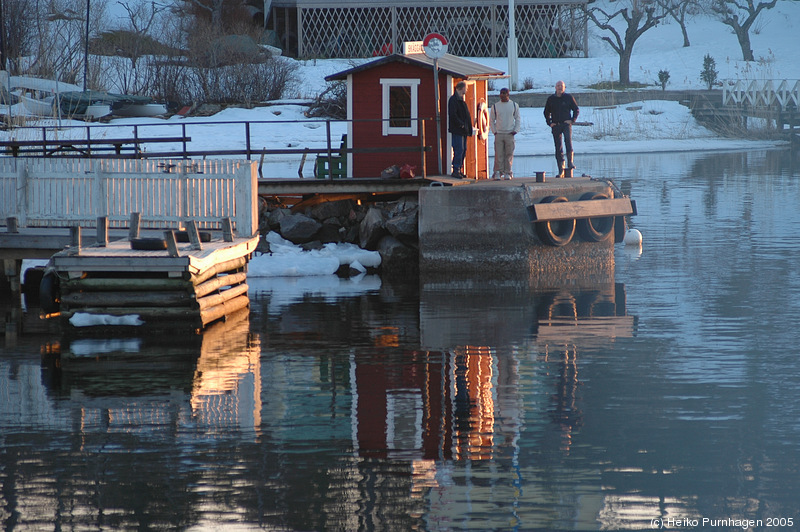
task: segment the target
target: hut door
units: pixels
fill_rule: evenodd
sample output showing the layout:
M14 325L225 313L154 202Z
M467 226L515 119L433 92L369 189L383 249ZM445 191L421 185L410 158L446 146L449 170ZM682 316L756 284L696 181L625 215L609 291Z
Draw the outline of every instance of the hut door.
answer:
M469 110L469 114L472 118L472 127L475 133L471 137L467 138L467 155L464 159L464 172L470 179L478 179L478 145L477 126L475 119L478 115L478 103L477 84L473 81L467 81L467 94L463 97L467 104Z

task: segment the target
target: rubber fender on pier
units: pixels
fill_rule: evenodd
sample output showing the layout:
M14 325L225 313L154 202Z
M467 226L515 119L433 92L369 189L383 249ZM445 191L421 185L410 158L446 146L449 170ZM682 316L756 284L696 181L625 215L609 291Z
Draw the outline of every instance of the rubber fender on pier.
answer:
M613 233L615 223L613 215L604 217L578 219L577 224L577 230L579 235L584 241L591 242L600 242L609 238ZM610 199L605 193L587 192L580 197L580 201Z
M543 243L558 247L563 246L570 242L575 232L576 224L575 218L567 220L559 220L536 222L536 229L537 235ZM567 198L563 196L546 196L541 203L549 203L568 202Z
M48 268L42 277L39 288L39 300L41 309L48 314L52 314L60 311L59 279L55 269Z

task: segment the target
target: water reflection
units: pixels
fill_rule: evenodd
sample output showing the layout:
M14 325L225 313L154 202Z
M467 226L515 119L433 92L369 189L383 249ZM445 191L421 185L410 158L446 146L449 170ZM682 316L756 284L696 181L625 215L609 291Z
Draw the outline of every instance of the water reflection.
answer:
M86 333L70 328L58 346L49 346L43 370L47 387L58 398L68 398L73 406L80 404L80 426L98 425L97 420L103 420L105 431L120 428L135 431L142 426L155 427L168 426L176 420L188 418L208 432L232 430L243 431L259 431L261 424L260 346L258 337L250 334L249 312L241 311L231 315L224 321L216 322L199 334L177 330L173 335L155 334L133 328Z
M637 200L640 214L632 220L644 235L643 249L634 256L618 245L615 272L587 281L575 278L530 285L481 279L423 280L418 284L388 284L375 277L252 281L250 313L197 335L159 334L68 335L40 328L18 312L21 333L0 347L0 520L7 530L47 528L341 530L527 530L647 529L656 520L793 517L800 488L800 366L796 354L800 309L797 226L800 182L779 156L761 153L598 157L582 162L613 174Z

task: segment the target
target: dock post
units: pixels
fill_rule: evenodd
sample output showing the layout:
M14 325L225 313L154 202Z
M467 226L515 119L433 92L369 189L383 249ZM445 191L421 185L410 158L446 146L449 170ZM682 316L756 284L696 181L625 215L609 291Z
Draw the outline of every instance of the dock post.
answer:
M97 218L97 238L96 236L97 244L101 247L106 247L108 243L108 238L109 222L107 217L103 216Z
M130 216L129 229L129 241L139 237L140 233L141 214L137 212L133 212Z
M195 220L188 220L186 223L186 227L189 238L191 245L191 250L202 250L202 244L200 240L199 234Z
M175 234L173 230L164 230L164 238L167 245L169 256L175 258L180 256L175 237Z
M223 235L223 241L228 242L233 242L234 239L233 234L233 228L231 219L228 217L224 217L221 222Z
M7 227L7 232L10 233L18 233L18 219L15 217L9 217L6 219Z
M81 250L81 241L82 237L81 232L81 227L76 225L70 227L70 250L72 254L79 255Z
M21 271L22 259L3 259L4 271L5 275L8 280L12 293L19 294L21 290Z

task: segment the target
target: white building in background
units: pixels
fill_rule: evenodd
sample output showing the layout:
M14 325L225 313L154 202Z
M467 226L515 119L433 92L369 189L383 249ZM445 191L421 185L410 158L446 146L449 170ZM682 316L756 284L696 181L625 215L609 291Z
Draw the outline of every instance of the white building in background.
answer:
M450 54L465 57L506 57L508 52L509 0L410 0L403 3L355 0L249 0L255 9L254 18L263 18L266 29L274 31L286 54L304 58L355 58L400 53L403 42L420 40L429 33L440 33L448 39ZM587 57L588 32L584 9L588 0L515 0L515 23L519 57Z

